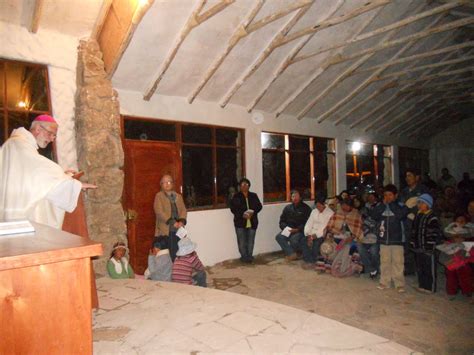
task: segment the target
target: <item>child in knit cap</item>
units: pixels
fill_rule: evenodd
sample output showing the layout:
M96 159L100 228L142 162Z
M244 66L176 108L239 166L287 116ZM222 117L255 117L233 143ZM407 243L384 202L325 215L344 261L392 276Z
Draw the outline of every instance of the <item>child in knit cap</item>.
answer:
M128 250L124 242L118 242L114 244L111 254L111 256L107 264L107 270L111 278L116 279L126 279L135 277L133 269L130 265L128 260L125 256Z
M432 210L433 204L433 198L428 194L422 194L417 198L418 211L413 223L411 233L411 243L414 249L415 253L417 273L419 285L418 290L425 292L432 293L436 292L437 272L436 268L437 264L435 250L436 245L440 243L442 239L442 233L439 220L434 214Z

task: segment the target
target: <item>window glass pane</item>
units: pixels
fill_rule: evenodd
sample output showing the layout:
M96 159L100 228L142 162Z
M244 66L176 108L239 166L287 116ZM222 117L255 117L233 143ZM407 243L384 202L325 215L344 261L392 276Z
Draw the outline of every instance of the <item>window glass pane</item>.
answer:
M309 151L309 138L307 137L303 137L291 136L290 134L289 139L289 149L292 150L302 150Z
M360 142L347 141L346 144L346 154L355 154L360 155L373 156L374 152L373 145L371 144L360 143Z
M158 141L176 141L176 127L174 123L167 123L150 121L129 119L131 120L125 120L124 125L124 131L125 139L140 140L147 141L145 140Z
M213 207L213 180L212 157L212 147L198 147L182 146L182 155L183 189L185 200L194 199L196 207Z
M375 178L375 172L374 159L372 156L358 155L351 155L347 154L346 157L346 169L347 187L350 192L355 194L360 193L366 190L371 190L374 188Z
M5 124L5 120L4 113L1 109L0 111L0 145L2 145L5 141L7 137L5 137L5 128L4 130Z
M270 134L271 133L262 132L261 136L261 140L262 148L267 149L284 149L285 147L285 140L284 135Z
M182 125L182 139L184 143L211 144L212 140L212 129L211 127L195 125Z
M4 105L4 97L5 93L4 80L4 63L2 62L0 62L0 107L3 107Z
M46 68L37 66L32 66L22 63L6 62L7 98L8 107L12 109L23 109L41 111L49 111L48 96L46 80Z
M316 195L319 192L323 192L330 196L327 189L328 182L330 175L329 169L328 154L321 152L314 152L314 163L315 191Z
M384 161L383 180L383 186L392 183L392 172L391 159L386 157L384 157L383 161Z
M217 163L217 191L218 195L217 197L219 206L229 206L230 200L235 192L237 192L238 182L242 177L242 164L241 149L217 148L217 155L216 159Z
M221 145L240 146L241 136L241 132L240 130L228 129L217 128L216 131L216 143L217 145Z
M263 161L263 174L264 196L264 202L281 201L286 201L286 182L285 159L285 152L278 152L264 151L262 155Z
M310 157L310 153L296 152L291 152L290 157L290 181L291 189L297 189L300 193L303 199L311 199L311 188Z
M327 154L328 168L328 175L327 192L327 196L330 197L334 197L336 194L336 169L335 154Z

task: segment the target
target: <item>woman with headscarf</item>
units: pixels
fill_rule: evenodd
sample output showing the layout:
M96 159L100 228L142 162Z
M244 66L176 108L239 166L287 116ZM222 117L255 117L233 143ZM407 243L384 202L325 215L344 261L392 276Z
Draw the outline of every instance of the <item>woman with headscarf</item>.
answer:
M156 194L154 202L154 208L156 219L155 236L169 236L169 242L170 258L174 261L178 247L178 238L176 235L177 230L186 224L187 211L183 199L182 195L174 191L174 183L173 178L169 175L164 175L160 180L161 191Z

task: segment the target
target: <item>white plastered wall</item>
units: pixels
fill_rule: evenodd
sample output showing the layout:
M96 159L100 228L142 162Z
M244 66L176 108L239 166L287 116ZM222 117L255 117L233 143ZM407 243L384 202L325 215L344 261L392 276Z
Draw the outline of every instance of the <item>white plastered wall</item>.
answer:
M438 179L441 175L441 169L445 167L449 169L451 176L452 174L459 183L464 172L469 172L472 179L474 175L474 118L470 118L462 121L457 124L452 126L433 137L430 141L430 168L433 178Z
M50 85L52 109L52 113L59 124L59 131L56 143L59 164L65 169L77 169L77 159L75 139L74 116L76 81L77 47L79 42L77 38L41 29L37 34L30 33L25 27L0 22L0 58L36 63L47 65Z
M186 98L156 95L148 102L143 100L141 93L122 90L118 90L121 110L122 114L144 117L243 128L245 129L245 143L246 175L252 182L251 190L257 193L263 201L262 158L260 135L262 131L290 133L336 138L337 191L344 189L346 184L345 140L358 140L362 142L409 146L421 148L427 148L422 142L404 141L395 137L374 136L373 134L349 129L344 126L336 127L330 123L317 124L315 120L307 119L299 121L290 117L275 118L271 115L264 113L264 122L258 126L251 121L251 115L242 107L231 105L223 109L216 103L211 103L197 100L191 105L187 103ZM212 265L221 261L239 257L233 223L233 217L229 209L216 209L218 210L195 211L188 214L188 228L191 238L198 243L198 253L203 262L207 265ZM280 250L274 238L279 231L278 225L279 217L283 208L287 204L266 204L259 216L260 223L257 231L254 254ZM393 160L394 165L398 166L398 160Z

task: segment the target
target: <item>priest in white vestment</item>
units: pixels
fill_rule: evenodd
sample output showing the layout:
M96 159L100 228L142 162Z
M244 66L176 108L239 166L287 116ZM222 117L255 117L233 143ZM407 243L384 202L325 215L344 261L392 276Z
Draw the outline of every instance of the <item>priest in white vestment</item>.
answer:
M95 188L96 186L75 180L57 164L37 152L39 147L44 148L56 138L58 126L53 117L46 115L39 115L33 122L30 129L20 128L14 130L9 138L0 149L0 221L26 219L61 229L65 212L72 212L76 207L81 189Z

